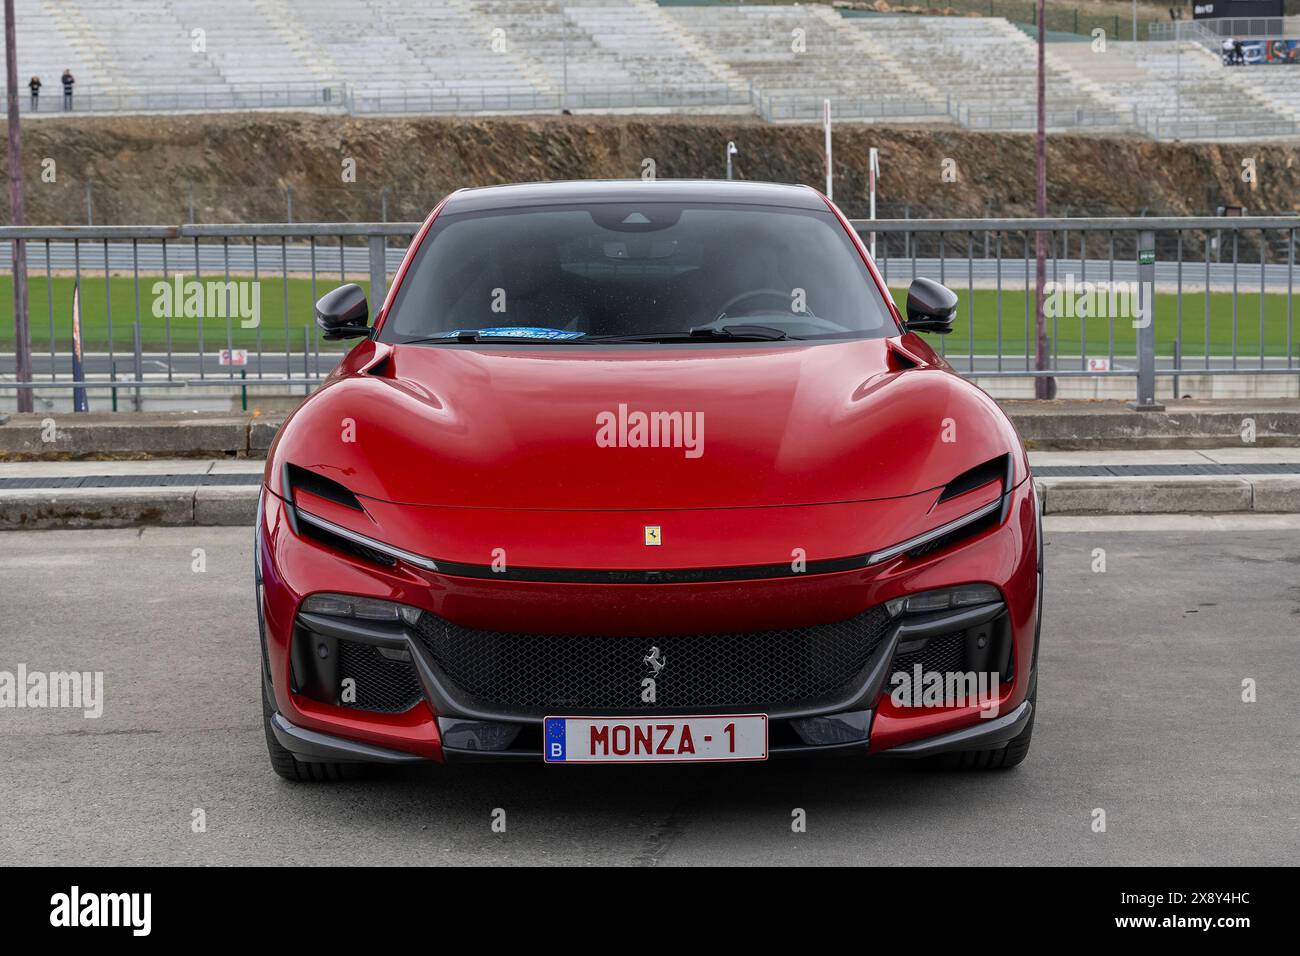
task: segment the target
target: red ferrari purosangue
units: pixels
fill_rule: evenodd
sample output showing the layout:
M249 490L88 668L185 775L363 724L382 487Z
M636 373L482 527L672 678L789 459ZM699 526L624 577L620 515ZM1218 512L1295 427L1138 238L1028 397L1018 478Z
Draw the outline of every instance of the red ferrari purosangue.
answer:
M913 281L903 319L863 244L838 209L811 187L706 181L525 184L458 191L438 205L413 242L372 325L362 289L345 284L317 303L317 321L327 338L361 338L323 385L286 420L269 455L257 522L256 570L266 737L274 770L291 780L333 779L364 763L530 760L564 763L758 760L789 755L940 755L961 767L1012 767L1027 755L1033 726L1042 570L1041 528L1027 460L1013 427L989 396L960 377L915 333L951 331L957 296L927 278Z

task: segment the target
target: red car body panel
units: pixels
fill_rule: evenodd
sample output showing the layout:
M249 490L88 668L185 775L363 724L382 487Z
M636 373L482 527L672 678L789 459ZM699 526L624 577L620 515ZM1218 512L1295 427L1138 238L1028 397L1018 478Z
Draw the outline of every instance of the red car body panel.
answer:
M339 377L322 388L307 407L317 421L361 423L358 442L339 441L341 427L303 429L287 423L277 453L341 482L358 495L403 504L467 507L574 510L767 507L894 498L942 486L967 469L1018 446L1014 431L992 399L954 375L937 368L890 369L890 339L817 344L791 343L725 346L593 347L554 345L461 349L375 345L374 372ZM606 448L596 444L598 414L617 413L621 404L629 410L671 410L703 415L703 455L688 459L683 448ZM935 441L920 441L917 422L930 422ZM953 440L938 441L947 427Z
M953 585L993 583L1006 602L1014 650L1014 678L1001 688L1000 712L1019 706L1030 690L1038 614L1037 513L1027 460L1013 426L990 397L955 374L916 334L879 339L688 346L459 345L451 348L361 342L282 426L268 456L259 534L265 643L277 711L296 726L438 760L443 758L436 716L425 701L402 714L362 712L313 700L291 690L289 647L301 599L317 591L363 595L415 606L466 628L529 634L678 635L765 631L841 621L896 597ZM1005 520L929 557L899 557L849 571L741 580L662 584L553 583L458 576L405 564L381 568L295 534L282 498L286 463L332 479L356 494L361 511L299 490L297 505L348 530L439 561L486 566L501 548L512 566L546 569L635 570L723 568L790 563L800 548L808 561L866 554L914 537L1000 498L997 481L940 501L943 487L967 469L1008 454L1013 468ZM597 415L618 407L704 413L704 455L689 459L680 448L606 448L596 445ZM871 753L980 722L977 707L899 708L884 695L876 704L870 735ZM446 199L414 240L379 315L382 323L415 253ZM864 245L832 204L895 316L902 321ZM662 528L662 546L646 548L641 531L650 524ZM341 439L350 422L356 440Z

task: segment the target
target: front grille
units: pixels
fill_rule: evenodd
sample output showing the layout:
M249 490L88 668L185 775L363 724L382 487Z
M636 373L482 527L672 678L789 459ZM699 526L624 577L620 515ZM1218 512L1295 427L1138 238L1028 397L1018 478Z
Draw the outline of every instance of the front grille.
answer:
M896 655L889 674L905 673L910 677L914 677L914 666L919 662L923 674L932 671L944 674L951 673L965 673L968 669L966 665L966 631L959 631L929 639L925 646L918 650Z
M537 715L608 711L668 712L688 708L737 708L770 709L833 698L853 687L890 625L883 608L874 608L842 622L792 629L716 635L640 637L503 633L462 628L429 613L421 614L416 629L420 639L443 673L477 704L511 712ZM654 703L642 702L643 680L653 674L645 659L656 646L664 666L656 678Z
M422 691L411 662L386 658L377 647L356 641L338 640L340 694L340 705L357 709L388 713L399 713L408 710L422 698ZM348 701L343 681L351 678L355 683L355 701Z

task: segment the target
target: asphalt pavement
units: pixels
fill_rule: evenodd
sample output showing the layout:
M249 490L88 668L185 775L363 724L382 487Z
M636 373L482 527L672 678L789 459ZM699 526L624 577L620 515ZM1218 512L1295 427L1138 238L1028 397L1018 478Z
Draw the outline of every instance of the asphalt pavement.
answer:
M78 710L0 709L0 861L45 864L779 864L1293 864L1300 850L1300 518L1237 516L1049 519L1047 535L1047 600L1034 748L1019 769L996 773L947 772L890 760L780 762L730 767L431 766L394 771L338 785L293 785L274 777L266 761L258 700L250 537L247 529L202 527L0 533L0 669L103 671L103 716L88 720ZM1255 681L1257 701L1242 702L1243 680ZM806 832L791 832L796 810L806 813ZM1106 832L1095 832L1096 810L1105 810Z

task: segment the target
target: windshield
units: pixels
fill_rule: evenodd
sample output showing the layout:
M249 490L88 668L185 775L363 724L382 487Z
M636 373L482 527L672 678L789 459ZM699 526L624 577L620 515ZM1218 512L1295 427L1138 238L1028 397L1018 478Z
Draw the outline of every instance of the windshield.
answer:
M527 340L576 342L617 340L806 339L881 337L897 334L897 327L854 245L832 212L768 206L652 202L539 207L440 215L419 248L378 337L382 342Z

